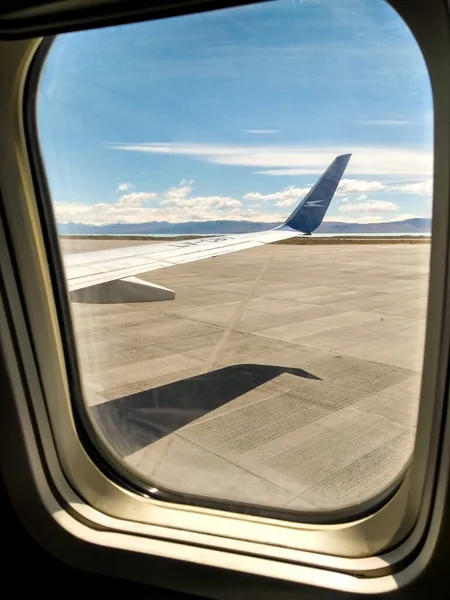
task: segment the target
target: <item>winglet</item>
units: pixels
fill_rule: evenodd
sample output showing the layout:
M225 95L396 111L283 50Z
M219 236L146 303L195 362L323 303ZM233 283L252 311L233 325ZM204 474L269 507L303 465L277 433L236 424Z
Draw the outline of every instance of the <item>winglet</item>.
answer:
M337 156L328 168L305 197L288 218L281 228L290 228L306 234L310 234L319 227L324 217L340 181L349 161L351 154Z

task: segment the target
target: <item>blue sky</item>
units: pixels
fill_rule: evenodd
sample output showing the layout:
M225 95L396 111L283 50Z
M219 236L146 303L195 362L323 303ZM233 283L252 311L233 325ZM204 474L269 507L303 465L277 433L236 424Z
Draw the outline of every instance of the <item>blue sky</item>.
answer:
M158 21L66 34L57 38L46 61L39 90L38 119L42 150L58 220L98 224L125 222L237 219L276 221L285 217L338 153L354 153L339 190L326 216L330 220L372 222L430 215L432 176L432 99L426 67L417 45L403 21L384 0L280 0L271 2Z

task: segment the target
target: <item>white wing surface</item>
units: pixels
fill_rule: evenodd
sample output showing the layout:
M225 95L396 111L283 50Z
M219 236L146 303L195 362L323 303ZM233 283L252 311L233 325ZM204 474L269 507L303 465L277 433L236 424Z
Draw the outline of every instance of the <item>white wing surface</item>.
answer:
M313 187L295 209L283 225L274 229L255 233L217 236L151 245L138 245L127 247L65 255L64 260L69 290L71 292L119 280L127 280L137 274L234 252L293 237L302 233L310 234L320 225L332 199L350 158L348 154L339 156L335 159Z
M141 245L105 250L87 252L65 255L64 260L69 290L71 291L171 266L199 260L258 246L298 235L296 230L280 230L276 229L258 233L211 237L167 243L157 243L153 245Z

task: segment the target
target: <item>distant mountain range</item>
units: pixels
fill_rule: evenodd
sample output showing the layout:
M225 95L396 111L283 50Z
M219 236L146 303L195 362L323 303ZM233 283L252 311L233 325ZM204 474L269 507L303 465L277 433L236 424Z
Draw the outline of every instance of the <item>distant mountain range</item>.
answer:
M121 235L170 235L197 234L201 235L216 234L230 234L255 232L276 227L282 223L266 223L247 221L220 220L218 221L174 223L164 222L153 222L134 224L119 223L99 226L71 222L58 224L59 234L66 235L70 234ZM425 234L431 232L431 218L413 218L405 220L389 222L364 224L324 221L315 233L356 234L391 233L402 234L421 233Z

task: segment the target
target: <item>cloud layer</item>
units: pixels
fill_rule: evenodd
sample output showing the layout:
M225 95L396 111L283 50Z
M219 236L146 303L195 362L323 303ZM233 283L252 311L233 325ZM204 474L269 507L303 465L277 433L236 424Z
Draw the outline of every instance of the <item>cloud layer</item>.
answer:
M348 202L339 206L339 212L344 213L377 213L394 212L398 210L398 205L392 202L384 201L379 201L375 201L354 203L352 202Z
M360 120L354 121L358 124L367 125L396 126L400 126L407 125L411 124L411 121L405 120L380 119L370 119L366 120Z
M276 129L244 129L245 133L254 134L272 134L279 133L280 130Z
M248 220L266 222L277 222L285 220L293 208L310 190L318 174L323 174L324 165L330 164L334 157L347 149L339 148L325 150L293 146L275 146L255 145L247 146L192 143L161 143L121 144L115 143L108 146L117 151L184 156L209 163L264 169L255 172L273 176L294 174L311 175L311 184L298 187L291 185L276 191L249 191L238 197L217 195L201 196L194 193L193 180L184 180L162 192L132 191L135 186L129 182L118 183L116 192L126 192L112 203L56 203L55 208L58 221L63 222L75 221L88 224L137 223L152 221L175 222L221 220ZM398 204L392 201L391 195L403 194L430 199L432 192L432 153L427 151L396 148L353 148L353 155L346 172L349 176L341 180L336 193L334 209L340 217L327 216L327 220L340 220L350 222L375 222L401 219L402 215ZM278 130L260 129L247 129L247 134L276 134ZM424 213L429 211L430 203L424 205ZM392 125L401 123L390 121Z
M255 201L275 201L275 206L286 207L290 206L300 199L304 197L311 188L312 187L297 188L293 186L289 186L283 190L275 193L263 194L256 192L249 192L242 197L246 200Z
M132 192L122 195L113 203L97 203L93 204L58 202L54 203L57 220L61 222L77 222L95 225L102 225L116 223L140 223L152 221L184 222L189 221L234 220L247 220L265 222L279 222L285 220L295 205L307 194L311 187L301 187L289 186L279 191L265 194L255 191L248 192L240 198L219 195L199 196L194 194L193 180L183 180L177 185L169 188L163 192ZM431 180L425 180L414 183L388 184L373 180L343 179L337 189L335 201L340 217L327 216L325 220L337 220L362 223L395 220L419 215L398 215L399 207L395 202L370 198L372 194L380 195L386 192L412 194L428 198L432 185Z
M329 164L338 155L349 150L354 153L347 169L347 173L360 176L365 175L428 176L432 175L433 156L431 151L400 148L361 147L348 149L343 147L326 150L295 146L252 146L191 143L168 143L155 143L129 144L123 143L109 144L109 148L120 151L183 156L215 164L258 168L257 173L275 176L279 175L322 174L324 164Z
M246 208L240 200L235 198L218 196L192 196L193 182L184 180L177 186L173 186L161 194L156 193L138 192L123 195L113 203L97 203L93 204L56 202L54 205L57 221L62 223L73 222L95 225L102 225L116 223L141 223L153 221L184 222L189 221L230 220L248 220L264 222L277 222L284 219L284 212L270 213L253 208Z

